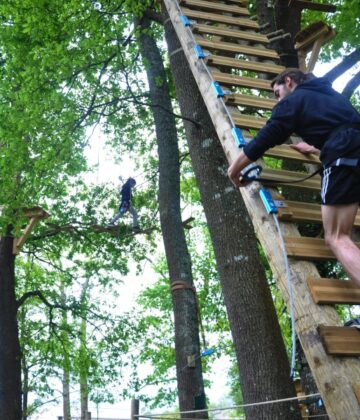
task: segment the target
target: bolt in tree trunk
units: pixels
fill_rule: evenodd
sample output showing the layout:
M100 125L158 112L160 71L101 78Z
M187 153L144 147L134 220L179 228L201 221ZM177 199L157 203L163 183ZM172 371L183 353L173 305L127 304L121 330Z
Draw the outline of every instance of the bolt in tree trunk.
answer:
M21 420L21 354L19 341L17 319L16 320L17 310L15 291L15 257L12 251L13 247L13 238L10 234L11 228L9 227L7 233L0 240L0 419L13 420Z
M198 183L213 244L224 297L235 347L240 374L240 381L245 404L295 396L295 390L289 375L289 364L264 270L259 257L254 231L243 201L226 176L227 162L208 113L183 53L170 20L165 25L165 34L170 56L170 62L176 90L181 109L183 115L194 119L201 124L201 129L185 121L185 127L194 170ZM296 403L282 403L263 406L248 407L245 411L247 419L300 419L300 414Z
M175 339L178 392L180 411L194 410L196 398L204 396L204 389L201 365L197 308L193 285L191 262L182 225L180 207L180 172L179 155L177 134L163 61L155 41L148 33L142 32L139 37L140 51L145 62L150 92L150 96L155 124L158 148L159 164L159 202L160 220L171 285L173 286L175 282L181 282L178 290L173 290L172 294L175 324ZM144 17L141 22L142 29L149 28L149 21ZM196 418L207 418L206 412L190 416ZM195 358L193 367L188 367L188 357Z

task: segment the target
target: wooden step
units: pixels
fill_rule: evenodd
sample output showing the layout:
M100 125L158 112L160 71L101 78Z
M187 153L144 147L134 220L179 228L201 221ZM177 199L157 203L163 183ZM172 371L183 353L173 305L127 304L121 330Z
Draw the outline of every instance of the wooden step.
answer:
M250 41L264 44L268 44L269 42L268 38L264 35L259 33L236 30L221 27L213 26L202 24L195 24L191 27L194 33L206 34L215 35L227 38L234 39L246 40Z
M274 99L259 97L252 95L248 95L235 93L233 94L225 94L225 103L231 106L244 106L259 109L267 110L271 110L276 103Z
M318 304L360 304L360 287L352 281L345 280L321 278L309 277L307 283L311 292L314 301Z
M274 194L273 198L282 202L285 207L278 208L278 218L283 221L293 222L300 223L298 222L309 223L322 223L321 210L321 204L300 202L287 200L283 200L282 197L278 197ZM360 210L359 210L355 219L354 227L360 227Z
M270 181L276 181L276 184L271 184L274 185L293 187L299 188L316 191L320 191L321 179L319 175L314 176L314 177L302 182L294 183L292 181L308 176L308 173L291 171L276 169L265 168L262 173L261 176L262 179ZM286 183L282 181L291 181L290 183ZM264 185L267 185L266 181L263 181Z
M322 325L318 327L319 336L321 336L326 352L331 355L338 356L360 356L360 330L354 327L328 326L322 326Z
M195 20L199 20L210 21L220 23L224 23L228 24L232 26L237 26L245 28L256 29L260 28L257 22L249 19L227 16L219 14L213 13L207 13L193 10L183 7L181 12L188 17Z
M205 48L209 50L224 51L231 52L235 54L243 54L251 56L263 57L271 59L278 59L279 57L276 51L264 48L259 48L248 46L246 46L234 43L208 40L200 37L195 37L198 44Z
M219 56L217 55L212 55L205 58L205 62L209 63L209 65L226 67L245 70L254 71L261 73L268 73L273 75L281 73L285 68L281 66L273 64L259 62L253 61L247 61L235 58Z
M309 260L332 260L336 258L328 247L323 239L306 237L284 237L288 256L298 259ZM359 248L360 244L356 244Z
M212 75L214 79L223 85L228 86L236 86L252 88L262 90L273 91L268 80L246 77L235 75L224 73L217 71L213 71Z
M266 152L266 156L277 158L294 160L298 162L312 164L320 164L320 160L316 155L312 154L307 155L299 152L292 148L287 144L283 144L270 149Z
M232 116L233 120L237 127L245 129L259 129L263 127L266 124L267 120L266 118L255 117L251 115L241 114L235 113L237 114L232 114Z
M219 12L230 13L233 15L245 16L249 16L251 14L247 8L241 7L237 5L227 5L223 3L215 2L200 0L180 0L179 2L181 6L186 6L192 8L190 9L195 9L203 11L214 11Z

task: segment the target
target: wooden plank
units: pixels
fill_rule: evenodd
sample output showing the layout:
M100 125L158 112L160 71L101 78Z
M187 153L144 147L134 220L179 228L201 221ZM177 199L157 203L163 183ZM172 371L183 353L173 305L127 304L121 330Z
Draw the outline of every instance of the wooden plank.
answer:
M235 5L227 5L223 3L200 0L180 0L179 2L181 6L185 6L189 7L193 9L198 9L204 11L215 11L219 12L230 13L234 15L245 16L249 16L250 14L249 9Z
M232 114L232 117L236 125L240 128L245 128L249 129L251 128L255 129L259 129L263 127L266 123L267 119L265 118L255 117L251 115L241 114Z
M336 11L337 7L335 5L316 3L314 3L310 1L302 0L289 0L289 6L292 6L299 7L302 9L306 9L318 11L321 11L329 13L333 13Z
M182 13L191 19L208 21L220 23L225 23L234 26L253 29L259 29L259 26L257 22L249 19L227 16L213 13L209 13L197 11L192 10L184 7L182 9Z
M295 201L285 200L274 195L274 199L282 201L285 206L284 208L279 208L279 213L278 217L281 220L299 223L299 222L308 223L322 223L321 208L320 204L313 203L299 202ZM354 227L360 227L360 210L359 210L355 219Z
M259 62L253 61L247 61L239 59L215 55L211 55L213 56L206 57L205 61L210 63L210 65L219 66L230 67L230 68L254 71L262 73L278 74L285 70L285 67L273 64Z
M30 218L34 217L41 218L41 219L49 217L49 214L44 210L40 207L36 206L29 208L23 208L22 211L25 217Z
M226 38L245 40L266 44L270 43L268 39L265 35L258 33L246 31L236 30L221 27L202 24L193 24L192 27L193 32L196 33L216 35Z
M329 326L320 325L318 328L319 334L321 336L325 348L327 353L334 356L360 356L360 332L357 328L351 327Z
M275 185L293 187L311 190L316 191L320 191L321 179L319 175L314 176L314 177L302 182L297 183L293 182L308 175L307 173L301 172L296 172L284 170L276 169L264 168L260 178L270 181L274 181L277 183L271 185ZM263 181L264 185L266 185L266 181ZM287 183L288 180L291 183Z
M331 251L326 245L324 240L319 238L301 237L284 237L288 256L298 259L311 260L332 260L336 258ZM356 244L359 248L360 244Z
M231 106L243 106L250 107L258 109L271 110L276 103L277 102L273 99L266 98L253 96L254 95L248 95L235 93L233 94L226 94L224 99L227 104Z
M39 220L39 218L37 217L32 217L29 222L24 231L23 235L19 238L14 238L13 243L13 254L18 255L20 252L22 247L26 241L26 240L35 226Z
M258 79L249 77L245 77L223 73L216 71L217 72L212 72L213 78L217 81L223 85L228 86L238 86L252 88L262 90L272 91L269 81L262 79Z
M198 44L207 49L211 50L231 52L235 54L242 54L251 56L262 57L272 59L278 59L279 57L276 51L263 48L259 48L241 45L236 43L224 42L213 41L198 37L195 37Z
M299 152L292 148L288 144L284 144L275 147L268 150L265 155L271 157L284 159L288 159L303 163L314 164L320 164L320 160L316 155L312 154L304 154Z
M345 280L332 279L309 277L307 280L308 285L315 303L320 304L360 304L360 288L354 282Z

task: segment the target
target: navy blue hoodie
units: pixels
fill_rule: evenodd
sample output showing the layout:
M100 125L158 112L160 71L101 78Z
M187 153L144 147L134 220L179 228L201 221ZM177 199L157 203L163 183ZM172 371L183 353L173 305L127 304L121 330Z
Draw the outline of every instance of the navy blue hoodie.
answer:
M273 109L271 118L255 137L244 149L245 154L250 160L254 161L261 157L267 149L283 143L294 133L298 134L303 140L321 150L320 159L324 165L332 163L337 157L360 157L360 115L346 98L334 90L326 78L315 78L297 86L293 92L277 103ZM345 127L350 124L355 124L357 128Z

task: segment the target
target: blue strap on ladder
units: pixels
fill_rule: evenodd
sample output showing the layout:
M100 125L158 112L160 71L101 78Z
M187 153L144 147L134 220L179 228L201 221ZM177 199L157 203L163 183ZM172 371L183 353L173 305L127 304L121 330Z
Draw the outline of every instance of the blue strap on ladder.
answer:
M233 129L232 127L232 134L235 140L238 147L240 148L245 147L247 143L246 142L243 136L242 132L238 127L234 127Z
M180 18L185 27L189 27L191 26L191 22L186 15L181 15Z
M195 45L194 48L194 50L196 54L199 59L204 59L206 56L202 49L200 45Z
M211 84L212 87L216 95L216 97L224 97L225 95L223 90L219 83L215 81L214 80Z
M259 192L260 196L266 209L269 215L270 214L278 213L278 210L276 205L272 197L270 192L266 189L265 188L261 188Z

